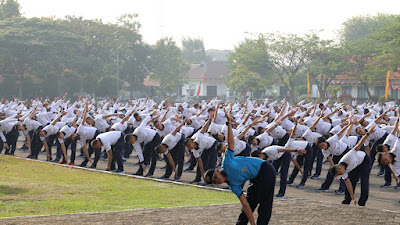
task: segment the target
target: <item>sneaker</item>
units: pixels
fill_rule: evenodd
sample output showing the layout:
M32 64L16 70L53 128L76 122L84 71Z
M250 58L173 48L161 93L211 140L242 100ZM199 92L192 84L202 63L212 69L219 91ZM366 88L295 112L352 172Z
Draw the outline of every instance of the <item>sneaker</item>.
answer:
M278 172L277 171L276 176L280 176L280 172Z
M180 181L180 177L176 177L172 180L175 181Z
M137 172L132 175L140 176L143 176L143 172Z
M319 175L315 174L312 176L311 175L311 179L319 179Z
M196 184L202 181L198 180L194 180L189 183L191 184Z
M149 173L144 176L146 177L152 177L154 175Z
M75 165L75 163L74 162L70 162L70 163L67 164L69 165Z
M78 166L81 167L86 167L86 165L88 164L82 163Z
M400 183L394 187L396 189L400 189Z
M293 181L287 181L286 185L287 183L287 186L293 186L293 184L294 186Z
M55 158L57 159L51 160L51 162L58 163L60 159L59 159Z
M295 187L301 189L302 189L306 187L304 183L300 183L300 184Z
M118 173L122 174L126 173L122 170L116 169L118 170L113 170L114 173Z
M168 176L164 175L158 178L159 179L168 179L170 177Z
M329 190L330 189L326 189L318 188L314 190L317 192L328 192Z
M159 168L163 170L164 169L166 169L166 166L162 166L164 167Z
M58 163L60 164L67 164L67 161L62 161L60 162Z
M386 182L382 185L379 186L382 188L383 188L391 186L391 183Z
M89 168L95 169L96 167L96 165L92 164Z
M283 198L284 196L284 194L280 193L279 193L273 197L278 198Z
M126 158L122 157L122 161L125 162L126 162Z
M376 175L379 176L384 176L384 171L378 171L380 172Z
M195 170L191 169L188 168L183 171L186 172L193 173L194 171Z
M344 191L340 190L335 190L335 193L339 195L343 195L344 193Z

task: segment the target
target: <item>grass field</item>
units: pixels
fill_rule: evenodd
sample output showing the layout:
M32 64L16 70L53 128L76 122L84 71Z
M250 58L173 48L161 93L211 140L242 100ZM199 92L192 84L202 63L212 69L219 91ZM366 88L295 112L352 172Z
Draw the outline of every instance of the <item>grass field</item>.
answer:
M56 214L83 212L108 211L143 208L202 205L239 202L233 193L221 192L192 187L150 181L115 175L63 167L58 165L24 160L6 156L0 156L0 217L7 217L29 215Z

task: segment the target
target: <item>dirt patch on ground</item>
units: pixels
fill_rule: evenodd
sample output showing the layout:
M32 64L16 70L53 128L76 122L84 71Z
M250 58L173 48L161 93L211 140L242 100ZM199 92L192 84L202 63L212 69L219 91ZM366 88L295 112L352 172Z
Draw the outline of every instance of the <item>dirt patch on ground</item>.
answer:
M193 224L234 224L241 210L240 204L225 204L219 205L165 208L128 210L117 212L89 213L57 215L6 218L0 219L0 224L114 224ZM387 225L396 224L400 224L400 213L383 210L373 210L369 208L354 206L349 206L343 207L343 205L326 202L322 202L300 199L283 199L274 201L274 205L273 212L270 224L383 224Z

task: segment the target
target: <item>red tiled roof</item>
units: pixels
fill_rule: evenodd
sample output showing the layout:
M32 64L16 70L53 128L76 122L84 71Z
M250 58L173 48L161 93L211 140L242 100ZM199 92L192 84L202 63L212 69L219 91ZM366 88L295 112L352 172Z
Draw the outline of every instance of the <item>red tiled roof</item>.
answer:
M155 80L152 80L148 78L145 78L143 82L143 85L147 87L155 86L159 87L157 86L160 86L160 82Z

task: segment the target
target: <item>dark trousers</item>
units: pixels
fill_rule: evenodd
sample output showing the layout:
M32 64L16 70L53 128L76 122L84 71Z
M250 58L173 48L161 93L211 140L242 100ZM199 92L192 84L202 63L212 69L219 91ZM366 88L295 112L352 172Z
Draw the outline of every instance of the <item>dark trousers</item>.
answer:
M46 142L47 140L47 144L49 151L50 156L52 156L52 147L54 143L54 141L56 138L56 134L48 136ZM60 159L59 157L58 159Z
M216 146L217 142L215 142L211 148L203 150L203 151L200 157L203 163L203 168L205 173L208 169L213 169L216 167L217 157L218 151L217 153ZM200 182L201 180L201 172L199 166L197 166L196 176L195 180L196 182Z
M0 155L4 147L4 143L2 139L0 137Z
M319 176L321 174L323 158L324 158L322 152L322 151L317 145L313 144L312 146L313 150L313 155L312 164L311 173L314 164L315 158L316 160L316 167L315 174Z
M386 183L390 183L391 185L392 179L392 175L390 169L388 165L381 165L383 168L385 172L384 177Z
M35 132L33 135L31 143L32 158L37 159L41 149L43 147L43 143L40 139L40 136Z
M298 163L300 167L304 165L303 170L303 174L302 178L301 183L305 184L306 181L308 177L308 175L311 170L312 160L313 152L313 148L308 144L306 148L307 153L304 155L297 155L296 160ZM293 182L299 171L296 166L294 168L291 175L289 179L290 182Z
M374 141L370 150L371 164L371 168L372 166L373 165L375 161L375 157L377 153L376 150L377 146L383 143L388 135L386 132L385 135L381 138L378 140L376 140Z
M268 224L271 217L273 202L274 191L276 176L276 171L273 166L269 163L265 161L261 166L259 173L255 179L250 180L247 190L247 195L246 197L252 211L258 206L258 215L257 224ZM242 210L240 215L236 224L243 225L248 224L248 219L243 210Z
M7 150L6 148L5 154L9 154L13 155L16 149L16 145L19 134L19 132L15 129L14 129L11 131L6 133L5 135L8 146L9 144L9 149Z
M69 138L68 138L64 140L64 144L67 156L68 154L68 149L71 145L71 149L70 162L74 162L76 157L76 141L72 141L70 136ZM62 151L61 145L57 139L57 153L56 158L59 159L62 157L62 161L65 162L67 161L67 158L66 160Z
M330 175L332 174L328 172L326 178L324 182L321 186L321 189L329 189L334 179L334 176ZM338 156L334 155L332 158L332 160L334 164L338 164L338 163L343 156L351 149L347 148L342 154ZM343 180L341 179L340 178L340 183L339 190L344 191L345 189L345 184Z
M291 136L287 133L280 139L278 139L278 143L277 145L281 146L285 146L285 145L289 139L290 137Z
M177 168L177 177L181 177L183 171L184 157L185 151L185 147L184 143L185 139L184 135L182 135L181 139L175 147L169 151L174 161L175 165ZM166 171L164 176L169 177L172 173L172 168L167 158L165 156L166 166Z
M129 158L131 153L132 153L133 149L133 145L128 143L125 143L124 151L123 152L122 156L125 158ZM133 130L131 126L127 126L129 127L123 132L126 133L124 134L133 133Z
M192 151L189 152L190 156L190 164L188 168L186 169L193 170L197 163L197 162L194 156Z
M101 155L101 148L95 149L90 145L91 142L97 138L97 137L100 133L101 132L97 130L95 133L94 138L88 141L87 140L88 150L88 154L90 158L94 151L95 155L94 161L92 165L94 167L96 167ZM81 165L86 166L86 165L89 160L88 160L85 155L84 161L81 164ZM81 147L83 147L82 145Z
M277 172L280 166L281 167L280 174L280 186L279 193L283 194L283 195L285 194L287 179L289 167L291 159L291 155L289 152L285 152L279 159L273 161L272 164Z
M238 156L249 157L251 152L251 148L250 144L246 143L246 148L241 152L237 155L235 156Z
M368 201L369 189L369 179L371 168L371 160L370 156L366 155L362 163L353 170L349 172L348 177L349 178L351 182L353 187L353 191L355 192L358 179L362 180L361 181L361 194L358 203L358 205L363 206L365 206L367 199ZM341 203L346 204L350 204L351 202L351 197L346 187L345 192L345 198L343 202Z
M115 163L117 163L118 169L119 170L123 171L123 163L121 154L121 150L122 152L125 145L124 138L125 134L121 132L121 136L117 142L117 143L111 146L112 154L112 159L111 163L110 170L115 170Z
M149 168L148 174L153 175L156 165L158 158L158 154L154 151L155 147L161 143L161 138L159 134L157 132L152 141L145 143L144 142L143 148L144 164L147 165L151 163L150 170ZM143 174L143 170L142 166L139 166L139 171L138 169L137 174L141 175Z

